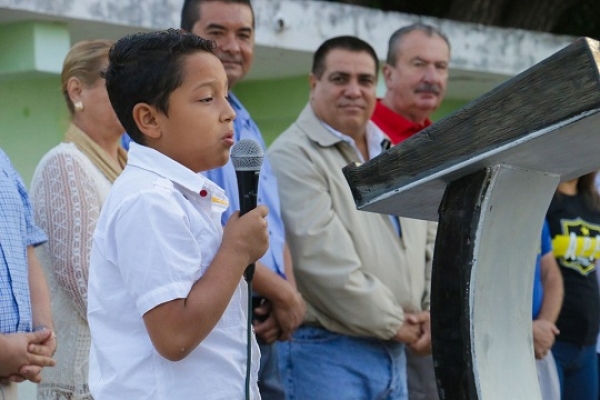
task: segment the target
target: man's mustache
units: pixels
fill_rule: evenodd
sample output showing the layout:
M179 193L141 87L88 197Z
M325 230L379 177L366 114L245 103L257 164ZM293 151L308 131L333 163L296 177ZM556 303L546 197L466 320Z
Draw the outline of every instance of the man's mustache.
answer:
M424 92L428 93L432 93L436 95L440 95L442 93L442 89L439 85L435 84L431 84L425 83L418 86L415 91L416 93L420 93Z

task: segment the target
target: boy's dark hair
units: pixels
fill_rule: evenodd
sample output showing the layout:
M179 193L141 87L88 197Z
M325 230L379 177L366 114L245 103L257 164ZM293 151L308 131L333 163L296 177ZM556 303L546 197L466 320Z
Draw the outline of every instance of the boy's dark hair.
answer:
M252 14L252 27L254 28L255 24L255 20L253 8L250 0L185 0L182 8L181 17L180 28L186 31L191 32L195 23L201 19L200 12L200 4L202 3L213 2L218 1L223 3L247 5L250 9Z
M449 50L451 49L450 41L446 35L440 30L433 26L422 23L415 23L396 30L390 37L388 45L388 51L386 63L395 67L399 51L398 46L402 39L408 34L414 31L421 31L430 37L434 36L438 36L446 42Z
M372 57L375 63L375 74L377 74L379 70L379 62L375 50L366 42L354 36L339 36L327 40L321 44L314 54L311 72L316 78L320 79L325 70L325 58L332 50L339 49L355 52L366 52Z
M183 74L182 67L184 56L202 51L212 53L215 46L213 41L203 39L194 34L172 29L168 30L134 34L126 36L116 42L112 47L109 53L109 66L103 74L106 80L107 91L112 105L121 123L129 135L136 143L144 144L144 137L133 118L133 109L136 104L143 103L156 107L162 113L168 116L169 98L172 92L182 84Z

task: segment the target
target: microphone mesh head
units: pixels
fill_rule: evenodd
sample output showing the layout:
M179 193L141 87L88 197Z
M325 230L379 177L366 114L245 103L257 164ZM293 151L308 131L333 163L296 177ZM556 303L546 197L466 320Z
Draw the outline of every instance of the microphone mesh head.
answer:
M250 139L243 139L234 144L231 150L230 156L233 164L236 171L259 171L263 163L264 153L262 148L257 141Z

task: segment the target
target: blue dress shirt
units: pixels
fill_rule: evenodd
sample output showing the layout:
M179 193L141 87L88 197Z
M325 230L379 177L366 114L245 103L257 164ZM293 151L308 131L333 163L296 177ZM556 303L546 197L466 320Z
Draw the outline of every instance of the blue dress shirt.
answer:
M281 216L277 181L267 158L265 156L261 169L259 177L258 203L267 205L270 211L267 217L270 243L269 248L260 261L273 271L285 278L283 255L285 240L284 226ZM224 189L230 202L230 207L222 214L222 223L225 224L233 212L240 209L239 195L235 170L230 159L227 164L220 168L204 172L204 175ZM242 139L252 139L257 141L266 153L266 147L259 129L239 100L230 91L229 96L230 104L237 114L234 123L234 138L236 142Z
M25 185L4 152L0 149L0 333L13 333L19 331L32 331L32 317L30 300L27 249L28 245L37 245L45 242L47 238L43 231L35 225L31 206Z

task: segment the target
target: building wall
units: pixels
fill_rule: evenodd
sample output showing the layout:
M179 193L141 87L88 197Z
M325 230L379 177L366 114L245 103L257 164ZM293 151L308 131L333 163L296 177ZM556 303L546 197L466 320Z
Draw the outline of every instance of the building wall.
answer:
M0 146L7 154L28 185L35 167L45 152L54 146L60 141L68 123L68 114L67 109L60 93L60 78L56 75L31 79L24 78L5 81L0 81Z

